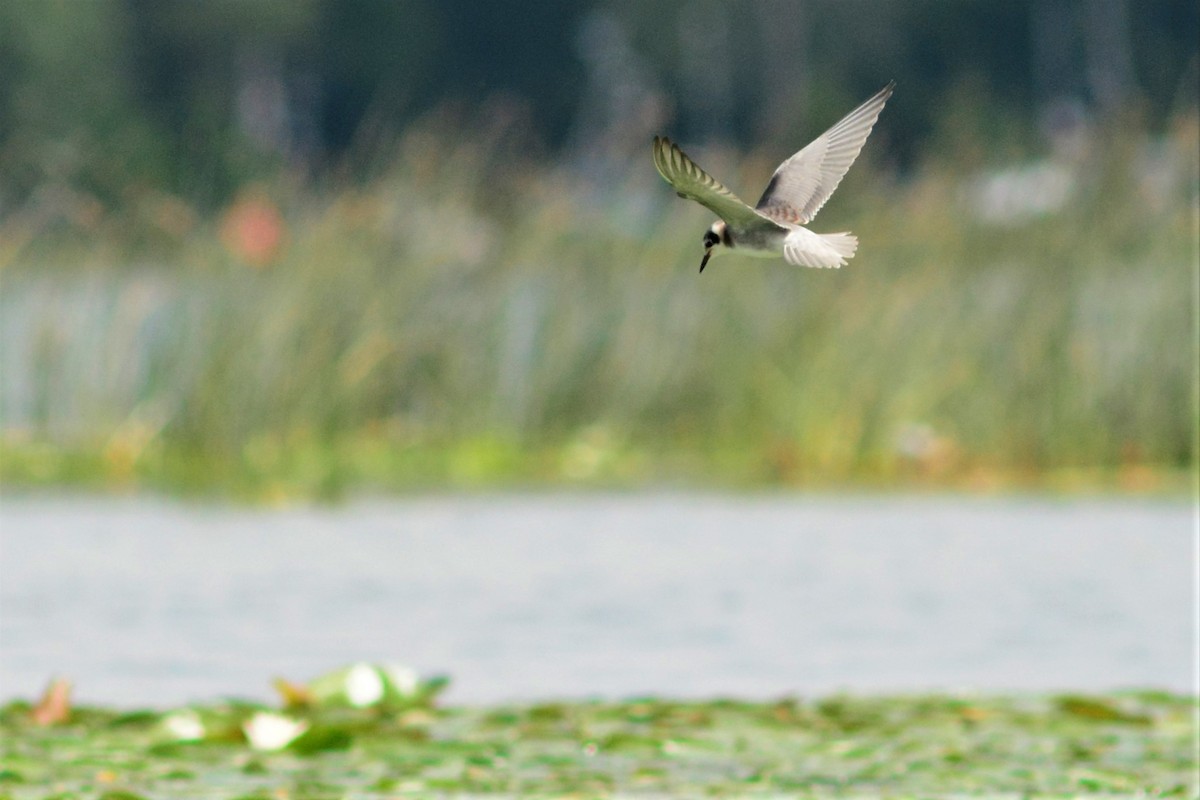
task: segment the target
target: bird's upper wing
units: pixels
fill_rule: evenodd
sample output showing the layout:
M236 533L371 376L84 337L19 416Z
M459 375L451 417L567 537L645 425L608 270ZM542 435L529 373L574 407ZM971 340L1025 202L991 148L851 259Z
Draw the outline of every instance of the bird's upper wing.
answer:
M675 144L666 138L656 136L653 145L653 155L656 169L681 197L691 199L705 206L731 225L742 228L761 226L781 227L775 222L752 208L697 165Z
M808 224L832 194L860 152L894 87L893 81L800 151L782 163L775 172L756 207L762 214L785 223Z

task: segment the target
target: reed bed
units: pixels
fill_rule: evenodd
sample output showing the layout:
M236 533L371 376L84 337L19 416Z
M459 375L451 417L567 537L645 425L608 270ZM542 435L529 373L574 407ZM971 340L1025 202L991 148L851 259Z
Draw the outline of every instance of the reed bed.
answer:
M855 167L814 229L856 231L861 250L847 268L825 272L730 256L696 275L708 212L676 198L651 169L648 152L608 158L598 178L577 166L534 163L503 142L433 123L413 129L367 179L302 191L284 179L248 190L240 206L210 220L169 198L150 196L119 210L13 214L4 225L0 408L5 484L56 482L224 490L269 497L380 489L560 483L821 486L934 484L985 488L1019 483L1140 488L1174 485L1197 464L1197 130L1185 121L1160 138L1129 135L1097 140L1089 152L1055 168L1070 181L1062 206L988 219L985 194L1007 174L929 164L901 177L868 161ZM737 187L761 185L773 159L724 153L710 152L701 160Z

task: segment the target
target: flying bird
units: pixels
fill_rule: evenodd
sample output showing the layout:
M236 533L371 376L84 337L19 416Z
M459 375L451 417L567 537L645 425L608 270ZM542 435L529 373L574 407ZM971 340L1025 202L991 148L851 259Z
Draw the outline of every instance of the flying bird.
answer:
M692 161L676 144L663 137L654 137L653 155L656 168L679 196L696 201L721 217L703 234L704 255L700 265L701 273L712 256L726 250L762 257L782 256L789 264L810 267L842 267L855 253L859 241L849 232L818 234L805 228L831 196L861 150L895 85L893 81L777 168L756 206L752 208Z

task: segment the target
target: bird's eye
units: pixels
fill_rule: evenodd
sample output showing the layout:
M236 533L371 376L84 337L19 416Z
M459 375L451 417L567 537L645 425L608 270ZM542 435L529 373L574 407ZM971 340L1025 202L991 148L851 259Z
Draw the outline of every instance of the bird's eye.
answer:
M705 247L712 247L718 244L720 238L711 230L704 233L703 242Z

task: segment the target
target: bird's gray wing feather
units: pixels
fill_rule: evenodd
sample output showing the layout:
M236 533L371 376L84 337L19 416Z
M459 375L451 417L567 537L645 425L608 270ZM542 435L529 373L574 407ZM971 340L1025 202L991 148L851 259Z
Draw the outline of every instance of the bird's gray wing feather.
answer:
M833 193L860 152L894 87L894 81L889 84L800 151L782 163L775 172L756 207L764 215L785 223L806 224L811 221Z
M677 145L665 138L656 136L653 145L654 162L658 171L680 196L697 202L711 210L731 226L744 229L762 226L781 227L751 207L693 162Z

